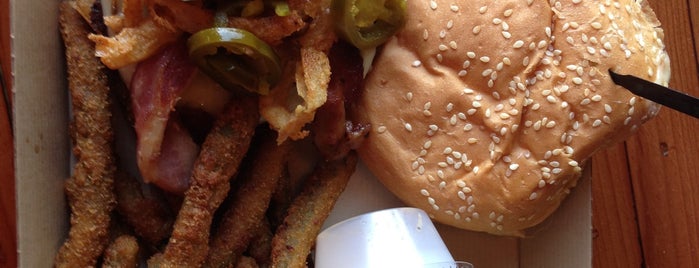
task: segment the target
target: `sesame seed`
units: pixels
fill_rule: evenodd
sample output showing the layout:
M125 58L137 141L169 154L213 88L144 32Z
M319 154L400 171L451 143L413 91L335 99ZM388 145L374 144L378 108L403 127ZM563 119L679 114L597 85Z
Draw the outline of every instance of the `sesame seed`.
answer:
M407 131L412 132L412 125L408 123L404 123L406 124L404 126Z
M464 192L460 191L458 191L457 194L460 199L465 200L466 200L466 194Z
M509 169L513 171L517 170L519 167L519 165L515 163L509 165Z
M455 125L457 124L457 117L456 115L452 115L452 117L450 117L449 121L450 125L454 126Z
M534 200L538 198L538 196L537 192L532 192L529 197L529 200Z
M503 31L501 32L503 37L507 39L511 38L511 36L512 36L510 32L506 31Z
M487 10L488 7L487 6L483 6L479 8L479 12L480 14L484 14Z
M425 189L421 189L420 193L422 193L420 194L426 197L429 197L430 195L430 193Z
M572 80L574 84L575 84L579 85L583 83L583 82L582 78L578 77L574 77Z
M593 122L592 126L595 127L599 127L602 123L602 121L598 119L597 119L594 121Z
M414 62L413 60L412 66L414 67L418 67L422 65L420 64L422 64L420 60L416 60Z
M454 104L452 103L448 103L446 107L445 106L445 110L448 112L451 112L453 110L454 106Z
M602 100L602 96L600 95L595 95L591 97L591 100L597 102L601 101Z
M380 126L377 128L377 132L379 133L383 133L388 129L384 126Z
M479 25L475 26L474 26L472 30L472 33L477 35L481 30L481 26Z
M445 45L444 44L440 44L438 47L438 48L440 51L444 51L448 50L448 47Z
M511 46L515 48L520 48L524 46L524 41L520 40L518 40Z
M546 183L546 181L542 179L542 181L541 179L538 183L538 188L542 188L545 187Z
M437 2L432 0L431 2L430 0L430 7L432 10L436 10L438 6L437 7Z
M602 27L601 23L597 22L592 22L591 24L592 28L596 29L598 30L602 28ZM573 0L576 1L581 1L579 0Z
M458 6L454 4L453 3L450 7L450 9L454 12L458 12L459 10L459 6Z
M604 106L604 111L609 114L610 113L612 113L612 106L608 104L605 103Z
M464 131L468 131L472 130L473 127L472 124L469 123L469 124L464 125L463 129Z
M490 58L486 56L481 57L479 58L480 60L481 61L485 63L488 63L490 60Z
M470 138L466 141L470 144L473 144L478 143L478 139L476 138Z
M538 131L539 130L540 130L542 122L541 124L541 120L540 120L536 122L535 122L533 126L534 129Z
M449 43L449 47L455 50L459 47L458 46L456 42L454 41L450 41Z
M477 101L473 101L472 104L473 107L475 108L479 108L481 107L481 103Z
M429 33L427 29L424 29L423 32L423 36L422 36L425 41L429 38Z
M467 75L469 73L465 70L461 70L456 74L460 77L463 77Z
M468 51L466 55L468 55L466 56L472 59L476 57L476 54L474 52L469 51L469 53Z
M595 48L594 48L590 46L587 47L587 52L592 55L594 55L596 52Z

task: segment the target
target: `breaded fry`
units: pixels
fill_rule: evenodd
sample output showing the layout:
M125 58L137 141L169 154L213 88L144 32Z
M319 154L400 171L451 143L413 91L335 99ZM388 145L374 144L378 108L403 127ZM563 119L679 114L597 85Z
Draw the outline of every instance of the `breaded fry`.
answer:
M61 2L60 7L60 28L66 49L66 57L70 92L72 104L73 121L71 129L71 136L73 140L73 152L77 161L74 167L72 177L65 182L65 189L71 212L71 227L67 239L60 249L55 259L55 267L83 267L94 266L108 242L108 232L110 224L110 214L115 205L115 198L112 190L115 168L115 161L113 153L113 134L110 122L111 113L110 109L109 90L105 68L99 60L94 57L94 44L87 39L89 28L80 15L68 2Z
M260 266L257 264L255 259L247 256L241 256L234 267L239 268L256 268Z
M104 253L104 259L102 267L105 268L135 268L138 264L138 256L139 246L135 237L127 235L122 235L115 239L107 248Z
M238 190L234 193L232 199L217 231L212 237L208 258L204 267L227 267L235 263L245 250L265 216L273 192L279 179L283 174L290 146L288 141L277 146L274 133L264 133L252 159L252 166L249 172L243 173L241 179L245 180Z
M214 213L228 193L230 187L229 180L236 173L241 162L248 149L259 118L257 110L257 98L249 96L237 96L229 103L224 113L219 116L212 130L205 139L202 149L195 163L189 189L185 193L185 198L176 220L169 242L163 254L149 261L149 265L155 267L198 267L202 265L208 253L209 232Z
M266 267L270 264L271 245L273 234L269 221L265 218L258 226L258 228L255 233L248 246L247 253L250 257L254 258L260 266Z
M346 158L334 161L320 163L310 178L305 182L303 191L294 201L289 209L283 224L278 227L272 242L272 262L271 267L287 267L292 268L305 267L307 258L323 223L332 209L339 196L343 191L356 167L357 161L357 154L353 151L348 154Z
M127 224L132 227L135 233L149 243L154 245L160 242L169 236L172 230L172 226L174 221L174 215L164 200L152 195L150 196L144 196L141 185L137 179L122 172L117 172L117 177L114 185L117 198L117 210Z

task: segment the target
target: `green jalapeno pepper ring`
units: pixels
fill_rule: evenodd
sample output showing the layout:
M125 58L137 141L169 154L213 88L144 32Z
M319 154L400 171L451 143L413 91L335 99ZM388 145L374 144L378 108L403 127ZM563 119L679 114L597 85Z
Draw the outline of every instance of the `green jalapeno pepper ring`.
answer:
M191 36L187 41L190 57L203 71L225 88L231 90L241 87L249 91L265 95L269 93L269 88L275 84L280 79L281 73L280 60L270 46L250 32L241 29L226 27L214 27L199 31Z
M332 5L332 10L333 14L336 19L336 28L340 34L344 39L360 49L372 48L381 44L398 31L405 24L406 0L333 0Z

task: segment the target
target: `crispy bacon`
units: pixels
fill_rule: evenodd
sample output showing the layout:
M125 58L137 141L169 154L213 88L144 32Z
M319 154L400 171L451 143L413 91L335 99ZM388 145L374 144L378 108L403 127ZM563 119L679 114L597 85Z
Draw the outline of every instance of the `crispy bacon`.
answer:
M152 183L167 191L175 193L182 193L188 188L190 175L192 166L198 152L198 147L192 140L188 132L180 126L179 122L170 118L173 109L182 91L188 86L196 71L196 66L189 61L186 48L183 42L176 42L152 57L138 64L132 79L130 88L137 138L137 162L144 181Z
M344 157L349 151L358 147L368 132L368 123L356 122L347 116L347 111L360 96L363 79L363 71L362 58L357 49L343 42L337 42L330 50L329 54L332 73L328 88L327 102L319 108L312 126L315 144L326 159L338 159Z

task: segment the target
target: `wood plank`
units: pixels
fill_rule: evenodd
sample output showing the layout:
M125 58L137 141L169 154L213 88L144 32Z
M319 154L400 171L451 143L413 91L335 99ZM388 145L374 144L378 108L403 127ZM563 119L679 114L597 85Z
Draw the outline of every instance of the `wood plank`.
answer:
M693 30L693 36L695 51L695 58L698 63L699 61L699 2L697 1L688 1L689 8L690 14L690 20L693 26L692 28Z
M642 127L638 134L627 141L627 151L638 215L639 227L646 267L699 267L699 195L699 169L696 164L698 159L699 145L697 134L699 130L699 121L693 118L665 108L658 117ZM673 75L670 86L699 97L699 86L695 42L691 38L693 33L688 4L693 1L681 0L650 1L665 29L665 39L671 59ZM694 24L695 31L699 25Z
M12 130L9 123L9 117L4 100L0 102L0 153L0 186L0 223L0 267L17 267L16 243L16 212L14 186L14 180L13 149ZM0 63L6 83L8 95L11 87L10 70L11 59L10 51L9 1L0 1Z
M643 261L635 212L633 196L631 189L631 181L629 175L625 145L621 143L599 152L592 158L592 197L593 215L592 219L593 225L593 267L640 267Z

